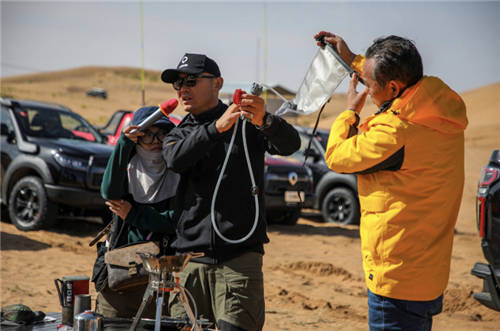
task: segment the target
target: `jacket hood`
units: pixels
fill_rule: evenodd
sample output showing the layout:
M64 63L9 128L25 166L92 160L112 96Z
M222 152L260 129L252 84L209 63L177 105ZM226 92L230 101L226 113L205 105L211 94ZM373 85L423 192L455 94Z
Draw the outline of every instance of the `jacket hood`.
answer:
M396 99L391 106L391 110L400 114L400 117L410 122L433 129L439 132L452 134L464 131L468 123L465 104L459 95L448 87L443 81L436 77L424 76L415 86L411 87L404 92L402 96Z

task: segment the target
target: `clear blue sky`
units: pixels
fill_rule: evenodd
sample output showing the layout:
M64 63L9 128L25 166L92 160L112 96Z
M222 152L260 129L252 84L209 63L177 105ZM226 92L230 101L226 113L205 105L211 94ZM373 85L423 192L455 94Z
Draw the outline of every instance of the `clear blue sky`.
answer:
M226 82L232 83L264 80L265 50L267 50L267 82L280 84L297 91L316 49L312 36L320 29L342 35L354 52L362 54L376 37L393 34L413 39L423 58L425 74L439 76L453 88L461 92L500 81L500 67L497 62L500 51L500 2L332 2L285 2L281 1L255 2L217 2L201 1L195 2L143 1L144 30L144 62L146 69L160 70L176 66L184 52L205 53L218 62ZM46 1L7 1L1 0L1 77L36 72L43 72L92 65L141 67L140 6L138 1L111 1L107 2L73 1L50 2ZM267 39L264 32L264 17L267 16ZM339 90L346 89L344 83Z

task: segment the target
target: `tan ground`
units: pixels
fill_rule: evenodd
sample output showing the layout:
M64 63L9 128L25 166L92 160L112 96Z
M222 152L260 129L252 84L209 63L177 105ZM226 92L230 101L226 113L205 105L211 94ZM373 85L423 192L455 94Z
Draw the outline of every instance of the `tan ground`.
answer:
M264 264L266 300L266 330L367 330L366 291L362 273L358 227L342 227L319 222L319 216L308 212L295 227L270 226L269 231L271 242L266 248ZM469 273L475 262L484 261L475 223L474 208L474 197L480 169L487 161L493 149L500 148L498 112L500 108L500 82L462 94L468 106L469 127L466 132L466 180L463 200L456 229L449 286L445 294L444 312L435 318L434 330L494 330L500 327L500 313L479 305L470 295L483 287L481 281ZM47 312L60 310L53 279L67 275L90 275L96 251L87 244L101 226L93 220L63 220L56 230L22 233L9 223L1 222L1 305L23 303L35 309ZM40 75L22 76L1 80L2 95L65 104L95 124L102 124L117 109L137 109L141 102L139 72L128 68L80 68L73 70ZM173 90L155 79L160 73L148 72L146 104L157 104L173 96ZM319 127L328 128L345 103L345 96L339 95L326 108ZM110 96L107 100L85 97L85 90L95 86L106 88ZM301 123L313 125L314 118L301 118ZM374 108L370 104L363 114L369 114ZM91 293L95 298L95 293L91 287Z

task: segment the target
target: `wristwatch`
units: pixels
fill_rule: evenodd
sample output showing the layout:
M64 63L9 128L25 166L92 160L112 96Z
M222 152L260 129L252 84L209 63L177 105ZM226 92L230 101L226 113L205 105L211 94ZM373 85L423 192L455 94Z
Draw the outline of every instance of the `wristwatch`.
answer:
M269 128L272 124L273 120L273 116L268 112L265 112L265 114L263 118L263 124L260 126L256 126L259 130L263 130Z

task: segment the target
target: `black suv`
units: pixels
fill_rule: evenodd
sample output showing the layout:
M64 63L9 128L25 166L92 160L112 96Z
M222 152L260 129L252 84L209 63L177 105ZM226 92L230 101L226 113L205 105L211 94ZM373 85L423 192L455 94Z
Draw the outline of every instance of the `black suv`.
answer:
M326 164L324 156L329 133L327 130L317 130L312 140L312 129L304 127L296 126L301 139L301 146L299 150L291 156L299 161L304 162L306 151L311 141L311 147L305 164L312 170L313 175L316 199L311 207L320 210L325 221L341 224L359 224L360 216L360 209L357 190L357 179L355 175L347 174L340 174L330 170Z
M269 223L277 223L289 225L296 224L303 206L312 205L314 201L313 178L311 170L293 159L283 157L271 156L266 154L265 159L265 164L264 197L266 205L266 218Z
M33 230L54 224L57 217L62 215L83 216L101 216L106 220L109 216L99 192L103 174L109 157L113 148L105 144L105 139L93 126L80 116L63 106L38 102L9 99L0 99L1 107L1 165L0 170L1 192L0 196L2 205L7 205L10 219L19 230Z
M312 173L310 169L293 159L282 157L265 155L265 178L264 197L266 204L266 218L269 223L276 223L290 225L295 225L300 215L302 205L312 205L314 200L313 181ZM129 124L133 116L133 112L125 110L118 110L111 117L106 125L98 128L102 135L107 136L107 142L111 145L115 145L119 138L123 129ZM177 115L170 115L169 118L176 126L181 122L182 118Z
M482 304L494 310L500 311L500 150L495 150L491 156L488 165L482 169L478 185L478 189L476 197L476 219L484 255L488 263L476 263L471 271L472 274L483 279L483 291L479 293L474 293L473 297Z

